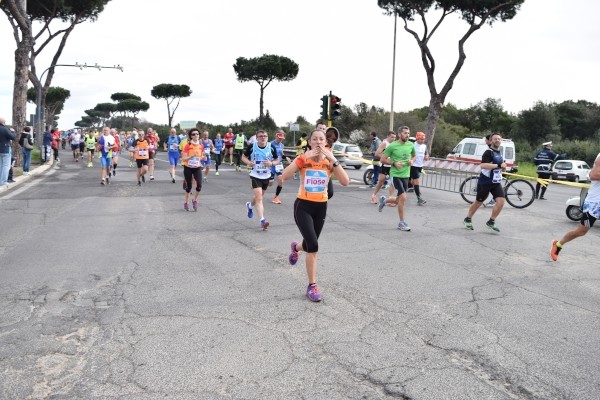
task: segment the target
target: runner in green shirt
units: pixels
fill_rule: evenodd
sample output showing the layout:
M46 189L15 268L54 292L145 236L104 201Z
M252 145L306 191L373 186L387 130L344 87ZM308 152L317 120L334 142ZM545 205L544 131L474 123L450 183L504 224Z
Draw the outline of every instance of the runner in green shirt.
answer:
M404 207L407 197L408 182L410 175L410 168L416 156L414 145L408 139L410 135L410 130L406 125L399 128L398 139L387 147L384 151L381 158L381 163L391 165L390 172L397 195L388 197L381 196L379 200L379 212L381 212L386 204L397 206L399 218L398 230L406 231L410 231L411 229L404 219Z

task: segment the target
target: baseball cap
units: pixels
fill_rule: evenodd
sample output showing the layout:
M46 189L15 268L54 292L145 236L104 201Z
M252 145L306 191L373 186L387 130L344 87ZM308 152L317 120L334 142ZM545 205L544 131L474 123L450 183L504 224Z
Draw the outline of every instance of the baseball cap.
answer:
M546 142L541 145L545 146L552 145L552 141L548 141L550 142Z
M277 132L279 133L276 133L276 137L279 138L285 138L285 133L281 132Z

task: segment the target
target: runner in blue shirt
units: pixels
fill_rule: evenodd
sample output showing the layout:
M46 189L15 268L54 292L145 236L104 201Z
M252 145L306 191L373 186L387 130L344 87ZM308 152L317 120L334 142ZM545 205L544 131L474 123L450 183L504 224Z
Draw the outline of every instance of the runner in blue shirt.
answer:
M179 163L180 151L179 149L181 141L179 137L176 134L176 128L171 128L169 136L167 140L168 153L170 166L170 170L169 171L172 179L172 183L176 183L175 174L175 169L178 163Z

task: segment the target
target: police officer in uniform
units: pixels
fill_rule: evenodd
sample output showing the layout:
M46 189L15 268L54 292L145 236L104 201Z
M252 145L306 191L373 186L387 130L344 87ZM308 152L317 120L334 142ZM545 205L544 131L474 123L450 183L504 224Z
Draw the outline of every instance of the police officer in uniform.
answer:
M548 179L552 177L551 169L553 162L566 157L566 153L562 154L557 154L552 151L552 142L550 141L542 144L543 147L541 151L537 153L534 159L534 163L537 167L537 178ZM545 200L544 196L546 191L547 187L543 186L538 182L536 185L536 199ZM540 188L541 190L541 196L540 193Z

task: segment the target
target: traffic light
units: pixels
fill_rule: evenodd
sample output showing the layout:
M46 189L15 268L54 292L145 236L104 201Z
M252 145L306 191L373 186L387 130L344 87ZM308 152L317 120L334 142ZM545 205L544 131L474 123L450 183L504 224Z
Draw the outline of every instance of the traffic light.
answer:
M333 95L329 95L329 101L330 105L329 110L330 120L334 120L341 116L341 98L337 96Z
M328 106L329 108L329 97L326 95L322 97L322 103L321 107L322 109L321 114L321 118L325 121L329 119Z

